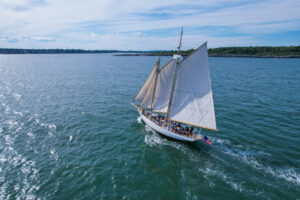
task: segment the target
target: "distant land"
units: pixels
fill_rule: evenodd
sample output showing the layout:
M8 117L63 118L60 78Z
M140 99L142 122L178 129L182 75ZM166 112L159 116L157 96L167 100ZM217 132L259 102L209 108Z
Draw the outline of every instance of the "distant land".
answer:
M127 51L113 50L92 50L74 49L26 49L8 48L0 48L0 54L67 54L90 53L149 53L149 51L137 51L131 50Z
M210 57L258 57L267 58L271 57L278 58L300 58L300 46L285 46L271 47L265 46L259 47L255 47L249 46L251 47L226 47L212 48L208 49L208 53ZM115 56L159 56L157 55L166 56L171 56L177 53L175 50L171 51L162 50L148 51L141 51L131 50L127 51L115 50L94 50L72 49L24 49L4 48L0 48L0 54L76 54L81 53L114 53ZM181 54L185 56L188 55L195 50L191 49L186 51L181 51Z
M231 57L229 56L234 56L245 57L243 56L252 57L283 57L300 58L300 46L291 46L287 47L283 46L275 47L270 47L266 46L264 47L225 47L210 49L208 49L208 54L211 56L226 56Z
M251 57L272 58L300 58L300 46L291 46L287 47L283 46L277 47L269 47L265 46L267 47L228 47L212 48L208 49L208 55L211 57ZM157 55L166 56L171 56L177 53L177 51L157 51L153 52L141 53L137 53L129 54L131 53L123 54L114 54L117 56L159 56ZM193 49L185 51L181 51L181 55L186 56L190 54L194 51Z

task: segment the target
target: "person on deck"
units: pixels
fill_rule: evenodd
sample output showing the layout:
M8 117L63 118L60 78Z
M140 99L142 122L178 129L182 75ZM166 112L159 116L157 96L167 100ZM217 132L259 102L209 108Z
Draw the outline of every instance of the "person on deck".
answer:
M181 134L181 127L179 125L177 128L177 133L180 134Z
M185 134L189 134L189 130L187 126L186 126L184 130L185 132Z
M190 134L193 134L194 127L191 127L190 130Z
M172 124L174 123L170 123L169 128L169 130L173 132L174 125Z

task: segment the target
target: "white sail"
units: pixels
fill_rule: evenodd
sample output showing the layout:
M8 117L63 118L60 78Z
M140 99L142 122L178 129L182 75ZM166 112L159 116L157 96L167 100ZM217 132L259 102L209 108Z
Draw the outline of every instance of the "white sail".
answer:
M172 59L164 66L162 68L159 72L157 79L156 87L155 92L153 103L153 111L166 113L167 111L171 91L172 87L172 83L174 71L176 63L176 60Z
M142 87L137 95L134 100L137 101L142 100L145 96L149 89L151 84L155 79L156 73L157 75L157 70L159 66L158 67L158 63L156 63L153 69L148 78Z
M156 71L149 85L149 87L140 105L140 107L141 107L145 109L150 109L151 107L152 102L152 98L154 90L155 84L155 80L157 75L157 71ZM158 67L157 65L156 70Z
M173 93L172 102L170 106L169 119L205 128L212 129L216 129L216 125L214 107L211 85L210 74L208 65L207 44L206 42L198 48L195 52L178 64L178 72L176 78L175 85Z

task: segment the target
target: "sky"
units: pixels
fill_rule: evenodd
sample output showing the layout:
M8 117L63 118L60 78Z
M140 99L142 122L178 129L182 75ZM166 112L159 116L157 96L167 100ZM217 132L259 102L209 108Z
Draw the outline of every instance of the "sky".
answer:
M75 49L106 49L129 50L167 50L174 49L178 46L181 27L184 26L182 49L193 49L208 40L208 48L232 46L295 46L300 45L300 0L166 0L57 0L0 0L0 48L36 48L48 49L52 48Z

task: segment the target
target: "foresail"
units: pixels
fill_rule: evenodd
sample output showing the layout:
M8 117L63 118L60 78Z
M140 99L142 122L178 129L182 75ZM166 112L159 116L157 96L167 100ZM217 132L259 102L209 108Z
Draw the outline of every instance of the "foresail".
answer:
M173 120L206 128L211 129L216 129L216 125L214 107L211 85L210 75L208 63L207 47L207 43L204 43L192 54L181 62L179 63L178 70L177 78L175 84L173 95L172 102L170 106L169 118Z
M148 78L141 89L140 90L134 100L137 101L142 100L145 96L149 89L151 84L155 78L156 74L157 74L157 70L159 66L158 67L158 63L156 63L153 69Z
M159 72L157 79L156 87L153 102L153 111L166 113L169 101L172 85L173 76L176 63L177 62L173 59L172 59L164 66L162 68Z
M156 68L156 71L149 85L149 87L140 105L141 107L145 109L149 109L151 108L152 98L154 90L155 84L155 80L157 75L157 71L158 65Z

